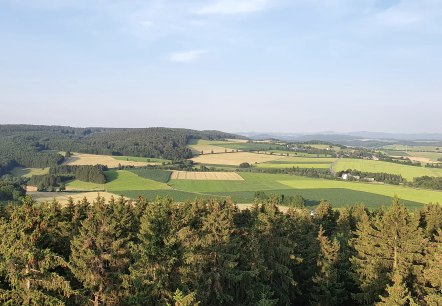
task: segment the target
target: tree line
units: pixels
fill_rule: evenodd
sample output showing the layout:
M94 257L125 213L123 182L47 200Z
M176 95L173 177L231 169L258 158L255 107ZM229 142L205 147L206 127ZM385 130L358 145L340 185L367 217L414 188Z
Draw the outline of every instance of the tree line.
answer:
M370 211L360 205L334 211L329 203L323 201L312 213L305 209L290 209L283 214L271 199L256 202L250 209L241 210L230 201L200 200L184 203L163 199L148 203L142 198L132 204L121 198L107 202L100 197L90 204L86 199L77 203L71 201L63 206L56 202L37 204L28 196L21 205L11 205L0 208L0 303L12 305L279 305L438 305L442 302L442 208L438 205L426 205L421 210L411 212L394 197L391 207Z
M104 171L108 170L107 166L99 165L62 165L60 166L51 167L48 174L40 175L34 175L29 179L28 184L33 186L37 186L37 191L53 191L57 188L61 191L65 189L65 183L71 180L76 179L86 182L90 182L100 184L106 184L106 177Z

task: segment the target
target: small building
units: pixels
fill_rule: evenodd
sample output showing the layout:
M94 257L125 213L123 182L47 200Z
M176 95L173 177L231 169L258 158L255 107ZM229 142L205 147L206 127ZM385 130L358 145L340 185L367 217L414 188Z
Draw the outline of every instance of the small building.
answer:
M360 176L354 175L356 176L354 176L349 173L343 173L341 177L341 179L346 180L360 180Z

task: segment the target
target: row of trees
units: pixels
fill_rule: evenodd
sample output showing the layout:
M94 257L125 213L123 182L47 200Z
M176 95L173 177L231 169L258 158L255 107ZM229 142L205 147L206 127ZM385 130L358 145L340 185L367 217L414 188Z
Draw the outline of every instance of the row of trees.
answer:
M429 189L442 190L442 178L440 177L421 176L423 177L418 177L414 178L413 182L409 182L411 183L407 184L413 187Z
M102 197L91 203L85 200L75 204L71 201L63 207L56 202L37 205L29 197L19 206L10 206L0 209L0 303L14 305L263 305L438 305L442 302L442 271L440 265L442 258L442 208L438 205L429 205L420 211L410 212L395 198L391 207L370 212L361 205L335 211L327 202L322 202L312 214L304 209L290 209L285 213L280 212L272 199L253 206L250 210L240 210L229 201L197 201L189 203L178 203L165 199L149 203L140 198L136 203L127 203L123 198L106 203Z
M65 183L71 180L76 179L86 182L91 182L99 184L106 184L106 178L104 171L108 170L107 166L99 165L92 166L90 165L63 165L61 166L51 167L48 174L40 175L34 175L29 179L28 184L33 186L37 186L38 191L54 191L57 189L61 191L65 189Z
M91 182L95 183L102 184L106 183L106 177L104 171L108 170L107 166L101 165L64 165L60 166L52 167L49 170L49 175L59 176L60 175L73 175L77 179L86 182Z
M349 169L346 171L341 171L337 173L336 174L337 177L342 177L342 174L345 173L351 174L353 176L359 176L361 180L372 178L376 181L379 182L383 182L387 184L391 184L398 185L405 182L406 180L400 175L393 174L387 173L379 173L365 172L354 169Z

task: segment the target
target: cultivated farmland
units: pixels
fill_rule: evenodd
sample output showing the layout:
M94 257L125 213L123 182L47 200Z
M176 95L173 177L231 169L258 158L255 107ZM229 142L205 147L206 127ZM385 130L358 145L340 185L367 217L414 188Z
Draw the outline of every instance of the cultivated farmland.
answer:
M366 172L378 173L382 172L387 173L401 175L407 180L411 180L415 177L426 176L424 175L431 176L442 177L442 168L429 168L416 166L404 165L393 163L381 161L368 160L358 159L341 159L333 166L334 172L340 171L344 171L350 169L354 169Z
M71 157L67 158L64 164L69 165L95 165L99 164L104 165L110 168L115 168L120 165L125 166L137 166L139 167L149 165L158 165L158 162L145 162L126 160L117 160L114 156L102 155L98 155L78 153L74 153Z
M275 160L279 160L286 157L274 155L266 154L261 154L245 152L237 152L235 153L225 153L213 154L201 155L191 159L197 163L207 164L224 165L232 165L237 166L244 162L247 162L251 164L267 162Z
M174 171L172 174L171 179L180 180L211 180L220 181L218 180L234 181L238 180L240 181L244 179L241 176L234 172L200 172L178 171Z

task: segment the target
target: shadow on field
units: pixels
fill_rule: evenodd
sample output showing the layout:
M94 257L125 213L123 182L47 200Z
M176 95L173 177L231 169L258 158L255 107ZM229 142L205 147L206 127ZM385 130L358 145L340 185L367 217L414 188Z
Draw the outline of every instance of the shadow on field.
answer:
M117 180L119 176L119 173L118 172L114 170L109 170L111 171L106 171L105 173L106 181L107 183Z

